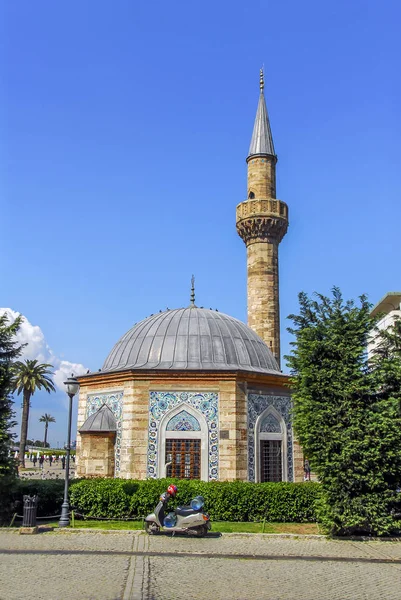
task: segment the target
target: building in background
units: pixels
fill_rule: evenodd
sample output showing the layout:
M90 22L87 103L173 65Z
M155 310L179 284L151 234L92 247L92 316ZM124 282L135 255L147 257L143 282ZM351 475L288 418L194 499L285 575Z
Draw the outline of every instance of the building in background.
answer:
M263 72L261 72L259 101L249 153L247 158L248 172L247 198L237 206L237 231L247 246L248 304L248 325L217 311L196 306L193 281L189 306L155 314L134 325L114 346L100 371L79 377L81 387L78 410L77 475L133 478L137 479L166 477L189 478L207 480L302 481L304 476L302 452L294 439L291 421L291 398L287 376L280 371L278 247L288 228L288 206L276 197L276 156L265 102Z
M382 316L377 324L377 328L380 330L387 329L393 325L395 320L401 318L401 292L388 292L374 307L371 312L372 317L381 314ZM368 344L368 356L370 357L378 342L377 337L377 333L373 333Z

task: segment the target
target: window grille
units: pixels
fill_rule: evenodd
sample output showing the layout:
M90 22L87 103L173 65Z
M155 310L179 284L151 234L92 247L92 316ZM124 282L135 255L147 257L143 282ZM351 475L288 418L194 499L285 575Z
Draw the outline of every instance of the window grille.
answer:
M166 477L170 477L182 479L200 479L201 471L201 440L170 439L166 439L166 463L171 463L166 470Z
M261 440L260 442L261 482L278 482L282 481L282 442L279 440Z

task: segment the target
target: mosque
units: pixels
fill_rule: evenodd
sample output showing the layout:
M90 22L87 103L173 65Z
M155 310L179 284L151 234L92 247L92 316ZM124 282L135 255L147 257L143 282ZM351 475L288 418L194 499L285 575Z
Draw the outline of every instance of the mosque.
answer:
M86 477L96 476L140 479L170 477L225 481L240 480L256 482L303 481L303 458L301 449L294 437L291 420L291 397L287 376L280 371L280 347L278 247L288 228L288 206L276 197L276 157L264 94L264 78L261 70L259 100L248 157L248 197L236 207L236 228L247 249L248 325L226 314L196 306L193 283L189 306L166 311L153 315L134 325L113 347L100 371L79 377L80 391L78 410L77 476Z

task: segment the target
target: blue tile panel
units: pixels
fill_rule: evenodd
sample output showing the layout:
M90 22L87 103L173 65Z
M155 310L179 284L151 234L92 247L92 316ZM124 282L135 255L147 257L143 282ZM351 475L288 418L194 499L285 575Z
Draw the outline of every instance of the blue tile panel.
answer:
M182 411L173 417L168 423L166 427L166 431L202 431L198 420L194 416L189 414L186 410L182 410Z
M288 481L293 481L293 439L291 417L291 397L262 395L250 393L248 395L248 475L249 481L255 482L255 425L258 417L270 406L274 407L284 420L286 426L287 442L287 469Z
M272 414L268 414L263 420L260 427L260 432L271 433L281 433L281 428L280 423L276 417Z
M86 417L87 418L99 410L104 403L110 408L116 420L117 426L115 449L115 477L119 477L120 471L121 439L122 435L122 422L123 400L123 392L111 392L103 394L90 394L87 396Z
M185 411L185 405L190 406L201 413L206 419L208 430L208 451L209 463L208 468L209 480L218 480L218 394L214 392L155 392L150 392L149 403L149 428L148 449L147 476L151 478L157 478L158 453L158 449L160 422L166 413L182 404L183 410L180 414ZM173 421L174 417L168 422Z

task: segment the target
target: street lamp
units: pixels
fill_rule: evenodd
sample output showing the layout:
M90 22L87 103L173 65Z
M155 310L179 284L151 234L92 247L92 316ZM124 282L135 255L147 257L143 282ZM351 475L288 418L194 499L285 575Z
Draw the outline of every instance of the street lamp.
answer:
M68 495L69 479L70 448L71 444L71 429L72 407L73 398L77 393L79 389L79 383L73 375L64 382L67 389L67 393L69 397L69 402L68 425L66 453L65 475L64 498L62 506L61 515L59 522L59 527L64 527L70 525Z

